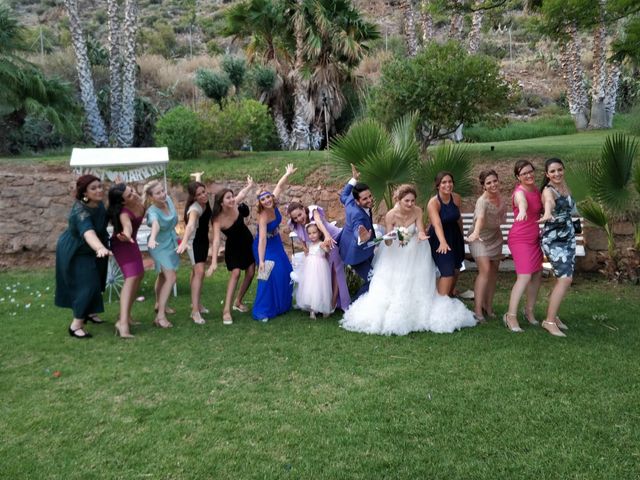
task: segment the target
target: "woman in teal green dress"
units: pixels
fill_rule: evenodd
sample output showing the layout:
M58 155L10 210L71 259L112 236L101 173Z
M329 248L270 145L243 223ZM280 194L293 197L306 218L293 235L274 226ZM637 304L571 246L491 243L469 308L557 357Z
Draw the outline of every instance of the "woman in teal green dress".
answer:
M55 304L60 307L73 309L73 319L68 331L70 336L81 339L92 337L85 329L85 322L103 323L96 314L104 311L102 292L105 286L108 256L112 254L106 246L108 239L106 210L102 202L104 194L100 179L92 175L83 175L76 182L76 199L71 210L68 221L68 228L59 237L56 249L56 281Z
M151 230L147 243L149 252L155 263L155 268L158 275L155 285L156 302L155 309L157 313L154 324L161 328L169 328L173 326L166 317L166 313L176 313L168 305L170 294L176 281L176 274L180 261L176 250L178 246L175 229L178 219L174 204L166 192L162 183L155 179L144 186L144 205L148 206L147 215L147 223Z

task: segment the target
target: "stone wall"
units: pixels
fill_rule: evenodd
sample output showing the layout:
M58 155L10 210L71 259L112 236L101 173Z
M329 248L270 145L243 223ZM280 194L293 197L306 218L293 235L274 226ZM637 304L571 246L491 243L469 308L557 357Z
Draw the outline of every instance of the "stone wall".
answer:
M67 216L73 201L75 178L68 168L61 166L5 164L0 166L0 269L15 266L50 266L54 264L55 248L58 237L67 225ZM298 201L305 205L316 203L324 207L328 218L342 224L344 220L344 211L339 199L340 187L315 187L294 185L286 188L280 200L283 206L292 201ZM578 269L584 271L597 271L600 267L599 252L607 252L606 235L601 229L586 226L584 234L585 238L586 256L577 260ZM614 230L618 247L625 248L633 245L633 225L627 222L615 225ZM187 194L183 186L172 186L170 190L181 218ZM251 208L253 220L248 223L255 232L255 193L261 188L273 189L275 185L258 185L247 197L246 202ZM225 186L237 192L245 185L239 182L212 183L207 186L214 193ZM473 211L473 201L469 199L463 206L464 211ZM288 247L288 230L283 228L281 234ZM138 184L137 191L142 192L142 184ZM377 219L382 220L382 207ZM183 226L181 222L178 229L181 234Z

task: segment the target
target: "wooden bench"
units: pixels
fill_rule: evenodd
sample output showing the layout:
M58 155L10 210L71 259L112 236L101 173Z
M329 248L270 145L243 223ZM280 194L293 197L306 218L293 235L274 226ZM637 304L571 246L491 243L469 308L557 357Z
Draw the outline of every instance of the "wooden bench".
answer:
M502 254L506 257L510 257L511 253L508 247L507 242L508 233L513 225L514 221L513 213L507 213L506 223L501 224L501 230L503 237L503 241ZM465 237L470 234L473 221L473 213L463 213L462 215L463 229ZM585 256L585 250L583 233L576 235L576 256L579 257ZM584 229L584 219L580 217L574 217L573 220L579 220ZM470 255L469 245L465 242L465 253Z

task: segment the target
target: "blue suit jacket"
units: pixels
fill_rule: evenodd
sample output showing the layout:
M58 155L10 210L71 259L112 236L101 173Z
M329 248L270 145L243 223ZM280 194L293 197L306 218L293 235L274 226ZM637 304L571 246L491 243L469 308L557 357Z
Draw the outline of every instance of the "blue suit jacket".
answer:
M368 241L358 246L358 228L361 224L368 230L373 231L373 226L370 218L367 212L357 204L352 195L353 185L347 184L343 190L340 197L341 202L345 207L345 224L343 228L339 242L339 252L341 257L346 264L352 265L356 265L365 261L372 256L375 248L367 246Z

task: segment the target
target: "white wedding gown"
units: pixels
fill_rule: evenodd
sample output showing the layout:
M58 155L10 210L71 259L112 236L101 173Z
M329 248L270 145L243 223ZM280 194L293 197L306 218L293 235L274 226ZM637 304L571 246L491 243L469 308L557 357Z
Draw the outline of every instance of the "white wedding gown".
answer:
M431 255L429 241L418 241L415 223L408 228L412 237L404 247L395 239L390 247L382 243L378 246L373 262L372 276L369 291L354 302L346 312L340 324L346 330L371 334L394 335L405 335L411 332L428 331L439 333L450 333L461 328L474 326L476 322L472 313L461 301L437 294L435 283L436 277L436 268Z

